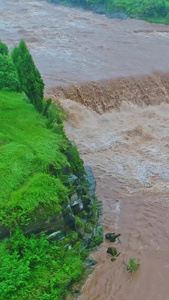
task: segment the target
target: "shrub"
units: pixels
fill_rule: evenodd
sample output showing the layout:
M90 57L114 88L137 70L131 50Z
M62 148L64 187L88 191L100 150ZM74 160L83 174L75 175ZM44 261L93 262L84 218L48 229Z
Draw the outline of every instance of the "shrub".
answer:
M19 82L17 72L12 60L10 57L0 54L0 89L5 89L11 91L19 91Z
M126 263L124 262L126 270L129 272L135 272L140 266L140 259L130 258L128 263Z

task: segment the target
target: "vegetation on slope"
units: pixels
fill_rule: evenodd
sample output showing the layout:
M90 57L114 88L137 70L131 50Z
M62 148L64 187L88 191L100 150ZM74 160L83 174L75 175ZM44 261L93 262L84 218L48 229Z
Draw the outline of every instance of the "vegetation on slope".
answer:
M4 211L3 222L12 226L17 222L17 224L25 223L30 216L32 211L37 207L42 206L40 214L55 212L60 209L59 203L66 199L67 192L66 188L61 182L61 178L60 174L63 167L69 166L69 162L63 152L67 141L64 135L58 134L57 136L50 130L46 128L46 119L37 112L32 105L29 104L25 96L19 94L0 91L0 115L1 131L0 158L1 174L0 183L1 187L0 194L0 198L1 212ZM51 176L50 171L52 166L55 170L57 178ZM5 214L6 210L9 213ZM17 212L17 219L16 216L16 210ZM46 213L46 207L48 208Z
M82 274L83 270L82 256L80 253L80 246L76 244L73 248L68 250L66 244L71 238L71 236L63 241L51 244L44 236L38 238L33 235L27 238L21 231L17 230L15 234L10 239L6 239L0 242L0 300L9 300L7 299L17 300L23 299L24 300L49 300L47 299L58 300L63 299L71 283L79 279Z
M23 40L12 53L12 57L8 53L4 44L0 42L0 75L2 79L7 78L1 82L0 91L0 204L0 300L27 300L59 300L64 299L67 291L75 280L79 280L83 272L83 260L87 253L83 238L86 231L92 232L95 221L90 219L93 215L90 204L89 187L85 177L83 162L80 158L77 149L67 138L64 132L62 121L65 117L64 112L58 107L51 103L51 99L43 101L43 83ZM72 211L71 206L71 195L75 196L82 201L84 209L80 212ZM20 56L14 55L20 51L20 46L26 55L22 57L22 50ZM26 71L32 65L32 71L27 75ZM95 243L101 243L97 236ZM71 178L75 178L75 184ZM35 93L31 94L32 88Z
M53 3L66 5L70 3L74 5L76 5L89 9L94 10L92 11L102 13L115 12L122 12L126 13L129 17L143 19L151 22L155 22L160 23L169 24L169 0L69 0L65 1L57 0L47 0L52 3ZM107 15L111 16L112 15L110 13ZM112 14L113 17L115 15L113 14Z
M21 88L25 93L31 102L39 112L42 112L43 108L43 94L44 84L42 79L40 73L36 67L24 41L22 40L19 45L18 47L15 47L12 53L12 58L14 62L18 75L20 83Z

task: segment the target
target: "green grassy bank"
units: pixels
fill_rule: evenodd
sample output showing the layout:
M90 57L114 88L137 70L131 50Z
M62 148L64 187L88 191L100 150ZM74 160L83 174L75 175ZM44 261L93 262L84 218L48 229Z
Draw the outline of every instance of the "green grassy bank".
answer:
M61 108L52 104L50 99L45 101L42 97L44 84L23 40L18 47L10 54L4 44L0 42L0 79L2 79L0 89L0 300L46 300L50 299L57 300L65 299L66 293L70 290L73 283L81 278L84 270L83 262L91 247L101 242L100 236L94 236L94 227L97 222L95 197L89 194L89 184L86 178L85 170L75 145L67 139L63 126L63 121L66 117Z

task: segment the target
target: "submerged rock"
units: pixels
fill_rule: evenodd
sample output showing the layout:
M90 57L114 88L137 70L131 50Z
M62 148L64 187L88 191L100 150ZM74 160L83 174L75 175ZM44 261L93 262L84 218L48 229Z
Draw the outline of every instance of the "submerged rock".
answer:
M116 238L120 236L122 234L109 233L108 232L105 236L106 239L110 239L110 242L115 242Z
M89 195L90 197L94 197L95 196L96 182L92 172L92 170L90 166L85 166L85 170L86 174L85 177L87 181L88 181L90 186L89 187Z
M116 258L111 258L112 263L113 262L116 261Z
M109 253L113 256L116 256L117 254L117 249L114 247L110 247L107 249L107 253Z
M96 265L98 262L94 260L87 258L84 263L85 268L86 267L90 267Z

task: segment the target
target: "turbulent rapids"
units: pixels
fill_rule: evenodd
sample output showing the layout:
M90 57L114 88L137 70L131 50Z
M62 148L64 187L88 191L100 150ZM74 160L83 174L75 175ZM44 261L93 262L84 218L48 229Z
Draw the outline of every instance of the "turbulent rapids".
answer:
M103 205L103 224L104 234L115 231L121 234L121 243L116 242L116 247L121 254L115 262L111 262L110 255L106 252L111 243L105 240L98 251L90 256L99 262L84 285L78 300L169 300L169 165L169 72L168 46L169 42L169 26L149 24L143 21L129 19L125 21L113 20L81 10L54 6L44 1L27 0L27 1L1 0L0 14L1 30L1 39L11 46L15 45L21 38L25 39L46 84L46 94L51 96L53 100L59 102L68 113L68 120L65 124L65 129L69 139L74 140L86 164L91 166L97 182L97 194ZM132 257L141 259L140 269L134 274L130 274L125 270L123 262Z
M87 281L78 300L102 300L106 299L116 300L168 299L169 291L168 283L169 269L169 197L169 170L168 166L169 132L169 105L166 103L150 106L145 105L139 106L130 102L123 101L118 111L112 110L101 115L71 100L63 100L62 104L69 116L69 122L65 126L68 137L75 141L85 162L91 165L97 182L97 193L103 204L103 222L104 234L115 231L121 233L121 244L116 243L116 247L121 254L113 264L110 259L110 255L106 253L108 247L113 245L105 240L99 251L91 256L99 262L91 276ZM128 261L130 257L141 258L141 266L136 274L127 274L123 265L123 261Z
M59 99L70 99L74 101L78 102L88 107L101 114L112 109L119 109L123 101L129 101L135 104L141 105L145 104L150 105L155 105L159 104L163 102L169 102L169 73L164 74L160 73L155 73L151 76L147 76L120 78L111 80L96 82L89 82L81 84L77 84L69 87L57 87L52 89L51 97L55 100L59 102Z

